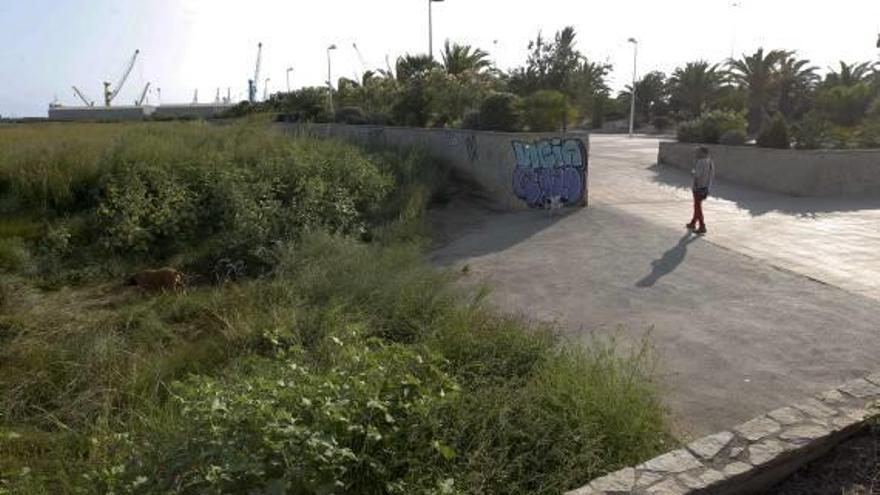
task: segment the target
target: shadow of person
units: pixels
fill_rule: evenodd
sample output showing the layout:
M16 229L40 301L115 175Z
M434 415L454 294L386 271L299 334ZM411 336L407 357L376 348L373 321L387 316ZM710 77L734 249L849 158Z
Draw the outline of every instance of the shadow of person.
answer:
M688 232L679 240L677 244L668 250L658 259L651 262L652 267L652 271L647 275L636 283L637 287L645 288L652 287L661 278L672 272L683 262L687 252L687 245L699 238L699 236Z

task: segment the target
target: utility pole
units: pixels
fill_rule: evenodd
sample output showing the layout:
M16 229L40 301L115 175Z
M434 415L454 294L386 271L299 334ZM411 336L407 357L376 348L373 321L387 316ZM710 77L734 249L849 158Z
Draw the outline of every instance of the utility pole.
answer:
M289 93L291 92L290 79L290 75L293 70L293 68L292 67L288 67L286 71L286 80L287 92Z
M629 134L630 139L633 135L634 131L635 110L636 98L637 69L638 41L634 38L630 37L628 42L633 44L634 48L633 69L633 79L631 91L631 107L630 111Z
M433 46L433 37L432 14L432 4L435 2L441 2L445 0L428 0L428 26L429 48L429 55L432 61L434 59Z
M334 43L327 47L327 56L328 78L327 77L328 91L329 89L328 96L329 106L331 115L335 114L333 103L333 91L332 76L331 55L331 51L337 49L337 47Z

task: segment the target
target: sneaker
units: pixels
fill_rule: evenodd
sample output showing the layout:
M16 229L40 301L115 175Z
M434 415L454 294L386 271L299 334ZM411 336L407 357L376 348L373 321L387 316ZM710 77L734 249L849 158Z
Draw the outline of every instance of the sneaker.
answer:
M690 230L694 230L695 228L695 224L693 223L687 223L686 226L686 228Z
M707 232L707 230L705 226L703 226L701 227L694 232L697 234L706 234Z

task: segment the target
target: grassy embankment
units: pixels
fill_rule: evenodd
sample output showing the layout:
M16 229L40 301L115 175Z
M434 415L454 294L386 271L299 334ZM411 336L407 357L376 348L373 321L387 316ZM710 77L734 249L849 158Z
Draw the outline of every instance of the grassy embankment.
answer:
M598 342L587 348L562 347L552 331L493 313L482 304L482 294L454 286L455 274L435 270L422 262L423 212L442 193L443 171L416 154L372 153L346 144L283 137L256 123L224 126L165 124L11 126L0 130L0 493L290 493L299 494L558 493L602 473L657 454L669 440L645 353L617 357L612 345ZM132 270L165 265L177 266L188 275L188 288L181 292L145 294L122 284Z

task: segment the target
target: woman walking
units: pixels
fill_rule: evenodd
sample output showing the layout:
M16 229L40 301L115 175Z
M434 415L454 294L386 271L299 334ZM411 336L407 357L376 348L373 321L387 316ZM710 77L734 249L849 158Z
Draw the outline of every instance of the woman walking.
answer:
M692 189L694 201L694 207L693 217L686 227L698 234L705 234L707 231L702 209L702 202L707 198L714 179L714 162L711 160L708 148L701 146L696 150L696 157L692 171L693 182L692 183Z

